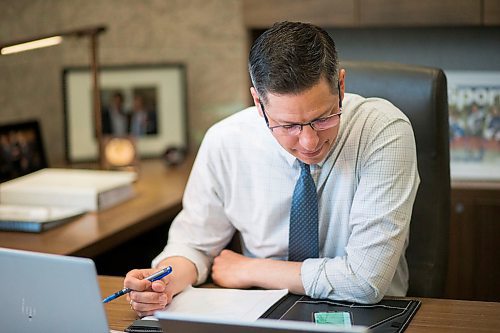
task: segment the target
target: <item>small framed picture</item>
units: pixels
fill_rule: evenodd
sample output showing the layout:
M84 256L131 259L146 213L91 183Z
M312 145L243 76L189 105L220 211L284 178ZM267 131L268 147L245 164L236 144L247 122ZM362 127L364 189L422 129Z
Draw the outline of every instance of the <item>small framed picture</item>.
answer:
M469 180L484 181L493 180L500 181L500 72L490 71L446 71L448 86L449 110L450 142L450 164L451 176L453 180Z
M0 125L0 146L1 150L0 157L0 182L7 181L27 174L48 167L47 163L40 129L38 121L34 120L18 123Z
M159 157L164 153L167 147L184 147L188 145L185 81L185 67L179 64L161 65L104 66L100 70L101 121L103 135L114 137L135 137L138 157ZM78 162L96 160L98 151L93 118L91 74L88 68L66 68L63 73L66 144L67 161Z

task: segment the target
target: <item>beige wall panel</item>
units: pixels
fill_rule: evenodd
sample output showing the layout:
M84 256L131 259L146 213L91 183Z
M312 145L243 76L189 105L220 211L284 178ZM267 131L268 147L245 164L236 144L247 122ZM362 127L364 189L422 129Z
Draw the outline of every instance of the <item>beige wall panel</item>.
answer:
M99 54L101 65L151 64L182 63L186 65L187 75L187 100L190 136L192 144L196 147L208 127L218 120L248 105L249 85L246 63L248 50L247 33L243 24L241 0L74 0L70 1L50 0L20 0L16 1L0 0L0 43L92 25L106 24L109 30L99 38L100 46ZM88 41L84 39L73 39L59 46L8 56L0 57L0 124L36 118L40 119L49 159L52 164L61 162L64 158L64 119L62 85L62 72L65 67L89 65L89 52Z

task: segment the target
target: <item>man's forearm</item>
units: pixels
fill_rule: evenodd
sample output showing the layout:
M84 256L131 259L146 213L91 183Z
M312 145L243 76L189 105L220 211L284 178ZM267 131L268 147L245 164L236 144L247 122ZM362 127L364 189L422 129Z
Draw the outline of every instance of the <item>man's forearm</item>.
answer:
M301 269L302 263L298 262L291 262L268 259L250 258L230 250L223 250L214 260L212 268L212 279L217 285L228 288L241 288L260 287L266 289L288 289L291 293L304 294L304 290L301 277Z
M250 276L252 280L252 284L258 287L269 289L288 289L291 293L303 295L305 293L301 277L301 270L302 262L292 262L269 259L254 259L253 268Z

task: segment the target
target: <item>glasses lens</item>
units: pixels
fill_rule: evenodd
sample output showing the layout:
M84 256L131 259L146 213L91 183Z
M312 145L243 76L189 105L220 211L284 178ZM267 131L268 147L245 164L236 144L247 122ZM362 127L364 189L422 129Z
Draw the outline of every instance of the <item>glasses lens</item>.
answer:
M293 136L298 135L301 131L301 125L288 125L284 126L275 127L271 130L277 135L284 136Z
M295 125L288 127L288 135L292 135L294 136L300 134L302 127L301 125Z
M315 129L318 130L325 130L333 127L338 125L339 121L339 115L332 115L332 116L315 120L312 124Z
M272 127L269 127L275 135L284 136L298 136L301 132L303 126L307 126L309 124L292 124L290 125L280 125ZM325 130L337 126L339 123L340 117L340 113L326 117L318 119L310 123L311 126L314 130L319 131Z

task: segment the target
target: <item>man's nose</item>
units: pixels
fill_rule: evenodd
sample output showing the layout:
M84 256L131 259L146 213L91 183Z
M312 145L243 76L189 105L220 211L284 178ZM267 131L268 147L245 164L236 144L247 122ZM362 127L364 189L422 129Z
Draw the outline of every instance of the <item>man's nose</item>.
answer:
M299 136L299 142L302 147L312 152L316 149L319 141L319 137L317 132L310 126L312 125L304 125L301 132Z

